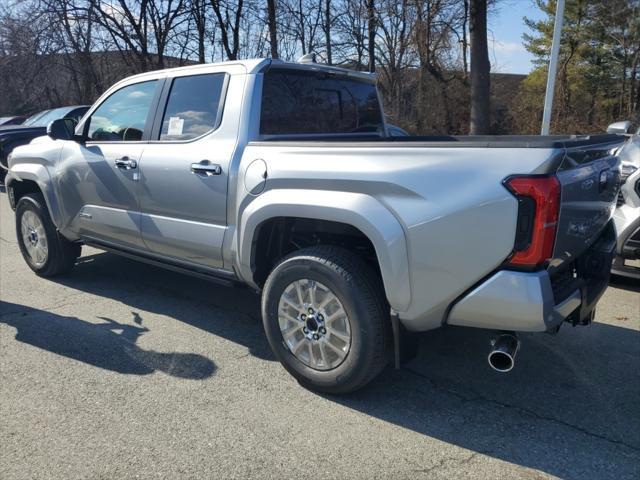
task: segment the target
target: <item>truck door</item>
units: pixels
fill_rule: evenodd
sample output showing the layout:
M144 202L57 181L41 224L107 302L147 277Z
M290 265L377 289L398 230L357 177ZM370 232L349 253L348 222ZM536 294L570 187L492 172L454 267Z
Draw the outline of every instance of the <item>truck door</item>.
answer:
M124 247L144 249L139 227L138 201L137 196L139 170L138 165L153 122L157 101L161 92L161 80L152 80L125 86L115 91L96 107L84 124L85 142L66 141L63 149L56 179L63 209L71 222L71 229L86 238Z
M232 108L223 107L229 95L230 75L224 72L185 75L167 79L157 113L151 140L145 149L140 164L140 193L141 229L143 241L152 253L191 264L215 268L222 268L222 246L226 227L227 187L229 167L237 139L237 116ZM241 103L241 92L235 92L234 103Z

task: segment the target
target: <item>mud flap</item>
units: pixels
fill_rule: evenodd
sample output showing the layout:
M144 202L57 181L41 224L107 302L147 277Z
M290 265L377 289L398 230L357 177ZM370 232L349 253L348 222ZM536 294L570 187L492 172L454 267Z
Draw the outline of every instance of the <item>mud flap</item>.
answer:
M397 314L393 312L391 314L391 320L393 335L393 345L394 367L396 370L400 369L402 365L410 361L416 357L418 352L419 337L418 333L406 331L406 329L401 323Z

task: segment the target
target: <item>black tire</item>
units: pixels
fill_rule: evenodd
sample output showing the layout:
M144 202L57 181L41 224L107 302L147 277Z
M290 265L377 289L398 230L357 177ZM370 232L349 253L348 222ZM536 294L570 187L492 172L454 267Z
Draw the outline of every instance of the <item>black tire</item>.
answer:
M380 277L366 263L346 249L330 246L317 246L299 250L282 259L271 272L265 284L262 294L262 314L265 331L274 354L288 371L304 386L313 390L329 393L347 393L360 389L378 375L385 367L390 359L391 337L389 311ZM309 367L294 355L284 341L278 319L278 305L282 294L291 283L302 279L309 279L324 284L338 298L348 316L351 333L351 342L347 356L339 365L329 370L320 370Z
M81 252L81 245L69 241L58 232L51 219L42 194L38 193L30 193L20 198L16 208L16 231L18 244L23 257L26 262L33 271L40 276L50 277L70 272ZM38 217L44 229L47 245L47 252L46 259L41 264L31 257L27 248L21 231L22 219L26 212L32 212Z
M5 178L8 172L8 160L7 158L8 154L7 153L0 153L0 183L4 184ZM6 152L6 148L5 151Z

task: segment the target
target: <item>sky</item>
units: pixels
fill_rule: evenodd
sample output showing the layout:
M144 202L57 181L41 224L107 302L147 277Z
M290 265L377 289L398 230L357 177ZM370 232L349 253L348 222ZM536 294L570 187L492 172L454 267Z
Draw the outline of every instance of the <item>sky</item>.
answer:
M489 14L488 26L489 54L493 72L527 74L532 70L532 56L524 49L522 34L530 32L524 21L525 16L536 20L544 18L544 14L538 9L533 0L499 0L494 10Z

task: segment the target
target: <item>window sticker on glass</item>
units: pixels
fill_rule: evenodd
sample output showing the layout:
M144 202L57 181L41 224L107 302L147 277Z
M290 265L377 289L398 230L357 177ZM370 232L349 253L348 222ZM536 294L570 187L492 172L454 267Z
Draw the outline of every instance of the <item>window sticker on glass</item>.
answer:
M170 117L169 120L168 130L167 135L182 135L184 123L184 119L177 117Z

